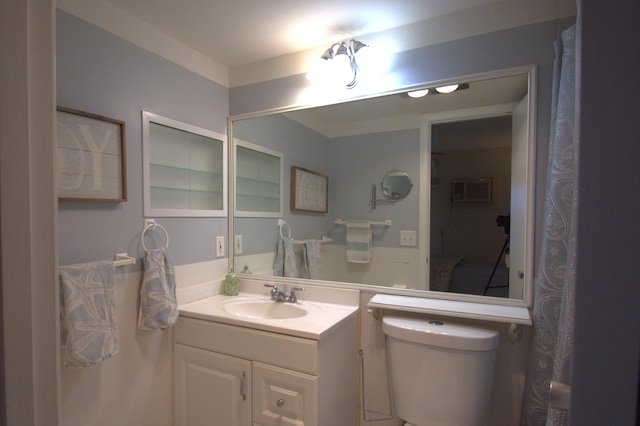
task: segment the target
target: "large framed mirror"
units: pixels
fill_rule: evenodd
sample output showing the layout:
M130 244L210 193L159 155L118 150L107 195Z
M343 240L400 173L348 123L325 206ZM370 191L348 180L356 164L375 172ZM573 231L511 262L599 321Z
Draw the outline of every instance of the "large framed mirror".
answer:
M241 253L236 250L231 260L234 271L272 277L282 222L288 225L288 234L298 245L295 255L302 256L308 243L320 265L320 279L328 284L343 283L347 285L370 286L399 294L516 305L529 305L533 264L533 222L535 123L535 66L459 78L460 89L447 94L436 92L434 84L424 84L432 92L421 98L412 98L404 91L325 106L230 118L232 142L243 141L282 153L283 168L302 167L329 177L329 204L327 213L299 212L285 208L281 218L249 218L234 214L232 227L235 238L242 241ZM400 170L412 179L413 188L405 196L373 208L370 202L372 185L380 185L382 177L392 170ZM369 261L357 263L348 261L349 221L368 221L370 229ZM290 197L289 183L284 182L282 196L286 206Z

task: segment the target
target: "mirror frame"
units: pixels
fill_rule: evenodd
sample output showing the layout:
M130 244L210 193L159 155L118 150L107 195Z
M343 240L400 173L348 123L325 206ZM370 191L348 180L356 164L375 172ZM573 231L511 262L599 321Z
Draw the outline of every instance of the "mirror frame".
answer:
M404 171L400 170L393 170L385 174L380 184L381 186L381 192L385 199L391 201L397 201L406 198L411 191L414 185L408 173ZM401 173L408 181L408 189L403 193L398 193L397 195L389 194L385 189L385 179L395 176L399 176Z
M510 306L522 308L531 308L533 299L534 254L535 200L535 185L537 105L537 65L526 65L516 67L458 77L454 79L426 82L368 95L345 99L341 98L332 103L287 107L229 116L228 121L228 139L231 144L228 172L229 194L234 194L234 150L233 121L254 118L329 105L374 98L425 88L455 83L463 80L468 82L505 77L518 74L526 74L528 83L527 156L525 176L526 182L524 215L524 254L525 268L523 272L524 288L522 299L514 299L424 290L408 289L344 282L304 279L311 285L321 285L327 287L359 289L379 293L444 300L466 302L488 305ZM504 105L490 107L474 108L423 115L420 127L420 159L429 166L421 169L419 178L420 186L420 202L419 206L420 224L419 232L430 242L430 236L427 231L429 227L425 215L430 203L422 202L431 198L430 173L431 125L433 124L499 115L504 115L511 112L513 108L507 110ZM228 228L230 237L234 235L235 206L233 202L233 197L229 195L229 204ZM229 245L229 271L234 271L235 263L233 245ZM294 285L299 283L299 278L275 277L284 284ZM273 281L274 276L248 275L248 279ZM428 244L420 244L419 258L427 258ZM417 279L426 279L426 267L423 267L424 273Z

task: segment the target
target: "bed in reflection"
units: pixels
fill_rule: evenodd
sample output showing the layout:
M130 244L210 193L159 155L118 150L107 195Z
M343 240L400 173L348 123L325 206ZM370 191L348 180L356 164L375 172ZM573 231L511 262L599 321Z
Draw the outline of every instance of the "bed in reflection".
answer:
M485 295L495 297L509 297L509 290L508 285L509 275L509 271L504 262L500 262L496 268L495 273L491 276L495 264L469 261L461 257L451 258L433 257L431 262L430 279L430 289L433 291L438 291L478 295Z

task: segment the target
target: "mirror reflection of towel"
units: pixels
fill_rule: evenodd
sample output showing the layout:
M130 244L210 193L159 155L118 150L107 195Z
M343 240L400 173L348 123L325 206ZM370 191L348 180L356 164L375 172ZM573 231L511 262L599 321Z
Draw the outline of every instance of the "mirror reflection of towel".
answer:
M307 260L308 272L308 278L313 279L320 279L321 271L321 263L320 240L305 240L306 256Z
M274 275L295 278L308 278L309 274L308 270L306 249L304 244L298 243L289 238L281 238L278 243L274 268Z
M320 279L322 262L321 259L320 244L320 240L313 240L297 241L287 238L279 240L276 253L276 257L274 265L274 275L295 278L301 278Z
M60 295L61 343L65 350L64 359L66 367L85 367L93 365L110 358L119 352L119 339L115 313L114 295L115 275L114 263L110 261L92 262L59 267L60 279Z
M370 263L372 245L372 240L371 223L367 220L348 220L346 224L346 254L347 262L356 263Z
M177 307L175 273L174 268L167 251L163 249L152 249L145 252L143 281L140 290L140 303L138 323L138 327L143 330L164 329L174 326L177 321L179 311Z

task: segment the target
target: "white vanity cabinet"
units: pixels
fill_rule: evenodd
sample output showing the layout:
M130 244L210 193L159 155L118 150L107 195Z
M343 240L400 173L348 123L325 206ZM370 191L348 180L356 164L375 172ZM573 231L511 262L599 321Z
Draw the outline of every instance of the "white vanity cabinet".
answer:
M256 425L329 426L357 424L357 315L352 315L333 327L316 340L201 319L181 316L174 330L174 381L175 421L177 426L209 425L216 426Z
M175 343L174 348L174 395L176 410L175 425L228 425L251 426L251 362L246 360Z

